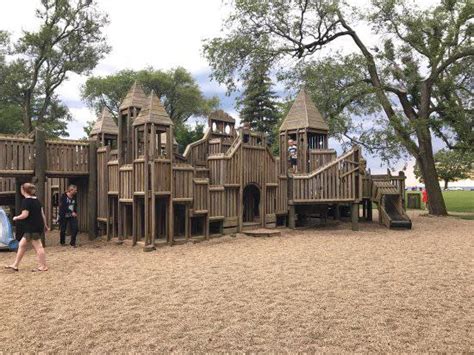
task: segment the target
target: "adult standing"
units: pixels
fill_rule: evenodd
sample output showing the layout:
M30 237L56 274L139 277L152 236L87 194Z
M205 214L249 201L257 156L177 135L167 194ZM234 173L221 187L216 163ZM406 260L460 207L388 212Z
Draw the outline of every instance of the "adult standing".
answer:
M61 196L59 206L59 213L60 235L60 244L65 247L66 243L66 231L69 224L71 231L71 238L70 245L75 248L76 246L76 240L78 231L77 208L77 201L76 197L77 193L77 186L73 185L69 185L66 192Z
M38 272L47 271L46 258L44 249L42 244L41 239L45 231L49 230L43 208L40 202L36 197L36 186L30 183L24 183L21 188L21 192L24 198L21 204L21 214L13 218L13 221L22 221L23 235L20 241L19 246L14 263L4 267L17 272L20 263L26 251L28 242L31 242L36 252L38 260L38 267L32 270L33 271Z

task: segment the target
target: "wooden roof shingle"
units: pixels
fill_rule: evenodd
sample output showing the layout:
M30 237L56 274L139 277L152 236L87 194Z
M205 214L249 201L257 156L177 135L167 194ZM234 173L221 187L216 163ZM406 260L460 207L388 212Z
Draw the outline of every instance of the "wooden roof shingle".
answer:
M90 137L91 136L102 134L118 135L118 129L117 125L114 120L112 115L108 109L104 107L101 114L98 118L93 127L90 133Z
M160 100L153 90L152 91L147 100L147 104L143 107L139 114L132 124L135 126L147 123L152 123L169 126L174 124L165 110Z
M298 94L295 100L281 126L280 131L292 130L304 128L308 128L326 132L329 131L328 125L304 88L298 93Z
M120 108L119 106L120 111L121 111L130 107L134 107L143 108L147 103L147 98L145 94L141 85L136 81L134 83L121 103Z

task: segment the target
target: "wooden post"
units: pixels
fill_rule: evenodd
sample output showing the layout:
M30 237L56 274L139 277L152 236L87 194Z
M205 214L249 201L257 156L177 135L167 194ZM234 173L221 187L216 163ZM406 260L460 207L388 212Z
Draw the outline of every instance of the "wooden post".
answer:
M35 174L36 196L45 207L45 194L46 172L47 163L46 150L46 145L45 132L37 128L35 131L35 159L34 164ZM45 239L43 235L42 240L43 247L45 247Z
M89 239L92 240L97 237L97 141L91 140L89 143L89 170L88 193L88 229Z
M373 220L372 213L372 202L371 200L367 200L367 219L368 221L372 221Z
M295 209L295 205L290 205L289 208L288 223L288 227L291 229L295 229L296 225L295 221L296 217Z
M359 229L358 218L359 220L359 207L358 203L352 203L351 206L351 211L352 229L354 231L358 231Z

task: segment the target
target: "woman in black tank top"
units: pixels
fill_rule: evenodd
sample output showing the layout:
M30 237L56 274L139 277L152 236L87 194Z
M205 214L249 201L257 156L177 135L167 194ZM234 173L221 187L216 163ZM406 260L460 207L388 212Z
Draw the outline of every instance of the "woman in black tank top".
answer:
M45 252L41 242L41 238L46 230L49 230L43 208L40 202L35 196L36 188L33 184L26 183L21 186L21 194L25 197L22 202L21 209L22 211L20 215L14 217L12 221L22 221L23 236L20 242L15 261L13 264L4 267L9 270L18 271L18 267L26 251L27 244L30 240L37 254L38 262L38 267L31 271L47 271Z

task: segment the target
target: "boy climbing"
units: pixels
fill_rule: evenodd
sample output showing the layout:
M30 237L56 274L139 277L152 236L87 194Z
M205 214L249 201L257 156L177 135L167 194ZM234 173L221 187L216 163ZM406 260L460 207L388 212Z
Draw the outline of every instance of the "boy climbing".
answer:
M296 145L292 139L288 140L288 151L290 166L291 164L292 173L296 173L297 171L297 164L298 150Z

